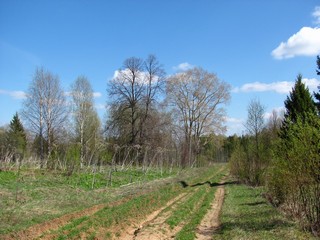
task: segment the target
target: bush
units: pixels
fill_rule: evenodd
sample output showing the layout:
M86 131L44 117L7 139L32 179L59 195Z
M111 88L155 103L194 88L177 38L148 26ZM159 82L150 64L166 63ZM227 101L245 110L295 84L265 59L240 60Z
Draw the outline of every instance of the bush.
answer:
M237 141L235 148L232 153L230 159L230 168L231 174L235 176L240 181L246 184L252 185L254 186L263 185L265 181L265 172L269 164L269 157L270 145L268 149L265 145L265 141L260 141L258 149L255 144L255 140L253 136L242 136L239 141ZM268 137L262 135L260 140L264 140Z
M316 116L311 114L303 120L299 118L295 124L290 124L287 129L287 133L286 137L279 140L275 154L274 166L270 171L268 185L268 190L273 202L280 205L294 216L298 218L301 224L312 231L316 235L320 235L320 129L320 119Z

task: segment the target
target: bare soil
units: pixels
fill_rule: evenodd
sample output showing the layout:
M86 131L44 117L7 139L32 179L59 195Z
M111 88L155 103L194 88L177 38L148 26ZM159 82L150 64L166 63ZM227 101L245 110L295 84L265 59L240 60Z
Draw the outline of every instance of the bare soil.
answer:
M170 214L174 206L185 200L187 193L183 193L178 196L167 203L166 205L150 214L142 221L132 226L129 226L119 238L124 240L143 239L167 239L168 236L173 230L170 229L169 225L166 224L165 221ZM171 211L163 212L170 207Z
M215 195L214 201L212 202L210 210L207 213L204 217L197 229L196 236L197 239L203 240L207 240L212 239L212 237L215 231L220 228L220 223L219 218L223 203L224 200L225 190L223 185L219 185L217 189Z

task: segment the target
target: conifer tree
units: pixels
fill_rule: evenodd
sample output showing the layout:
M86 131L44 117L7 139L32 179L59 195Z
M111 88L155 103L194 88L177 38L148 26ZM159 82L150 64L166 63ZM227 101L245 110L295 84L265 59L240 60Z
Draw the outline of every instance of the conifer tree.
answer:
M25 131L23 126L18 115L18 113L16 113L11 121L9 125L9 128L7 132L7 142L8 150L12 152L14 160L19 156L20 158L24 154L26 147L27 144Z
M299 118L303 121L305 120L308 114L312 114L316 115L316 108L311 95L308 89L302 81L302 76L303 75L299 74L292 90L287 98L284 103L286 110L282 127L280 133L280 138L286 138L288 126L293 123L296 123Z

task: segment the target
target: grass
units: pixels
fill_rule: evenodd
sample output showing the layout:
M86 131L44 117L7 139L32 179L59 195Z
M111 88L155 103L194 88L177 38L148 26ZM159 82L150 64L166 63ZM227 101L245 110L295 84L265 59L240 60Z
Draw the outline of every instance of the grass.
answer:
M140 169L133 169L122 172L113 172L113 187L105 187L108 176L108 170L104 173L96 173L95 178L95 189L91 189L93 175L89 173L83 173L75 174L69 177L62 174L61 172L23 169L19 176L14 172L0 172L0 235L17 231L42 222L58 217L67 213L78 211L100 203L110 203L107 207L100 210L91 216L80 217L74 219L58 229L48 233L58 239L99 238L108 238L113 237L111 232L107 232L110 226L124 227L136 219L142 219L153 211L164 205L168 201L184 191L190 191L193 199L184 208L193 209L195 205L197 209L192 217L198 221L190 221L190 211L185 211L178 222L184 221L189 224L185 231L189 232L196 227L196 222L200 221L207 208L206 201L210 202L207 192L216 189L208 184L208 178L212 182L217 182L224 173L218 170L226 169L225 165L217 164L210 168L202 168L183 170L177 176L175 172L164 172L149 170L146 175ZM187 182L188 188L181 188L179 180ZM132 181L140 181L135 184L127 185ZM160 179L169 176L175 176L174 178ZM19 196L15 202L15 192ZM121 203L113 204L121 199ZM204 198L208 200L201 202Z
M192 195L184 202L178 206L178 208L174 210L170 217L165 221L172 229L179 224L184 221L188 220L187 222L192 218L202 218L208 208L203 208L205 212L200 212L196 205L202 204L200 208L204 205L209 207L210 203L211 202L207 203L208 199L208 195L214 194L215 188L213 189L208 185L211 183L218 182L223 175L226 170L222 165L217 164L212 168L208 171L204 171L196 177L190 180L190 187L191 185L190 191L193 191ZM189 226L189 229L193 227L196 227L193 223L192 226ZM220 172L218 171L219 169L223 171ZM194 187L196 189L194 192Z
M127 184L131 182L147 183L153 180L176 175L177 171L170 172L166 171L162 172L150 169L146 174L139 169L131 169L114 172L112 178L113 183L111 187L107 186L108 170L95 174L95 189L91 189L93 176L91 172L84 172L66 176L64 172L35 169L21 169L19 176L16 171L0 171L0 234L4 234L24 229L32 225L52 219L68 213L81 210L100 203L106 203L112 200L115 194L128 194L120 192L127 188L119 188L119 186Z
M66 231L64 226L58 230L58 236L61 238L66 235L68 239L76 239L81 238L81 234L89 235L93 232L100 232L116 225L120 228L129 225L132 220L144 219L144 217L162 206L171 199L178 195L185 190L179 184L173 183L175 184L169 184L142 195L135 196L127 201L118 205L105 208L97 212L88 219L80 224L74 224L73 222L77 223L76 219L67 225L70 226L74 226ZM172 227L187 219L189 222L190 216L190 212L192 212L197 205L201 204L202 199L206 198L207 192L208 184L201 184L196 190L193 188L193 193L187 201L181 204L177 210L172 214L171 223ZM208 180L208 175L215 176L211 181L215 181L220 178L222 173L217 174L216 171L221 168L221 165L217 165L209 169L202 169L202 175L198 172L196 176L201 176L199 177L194 177L193 174L185 179L191 183L198 183L201 181ZM118 237L111 234L113 233L106 231L102 237L106 238ZM206 210L210 204L210 200L207 201ZM192 227L196 227L193 224Z
M178 225L180 223L190 218L190 212L192 212L199 201L201 201L203 197L205 194L205 190L206 189L202 188L199 190L194 192L186 201L179 205L177 209L174 210L172 214L166 221L166 222L171 228L172 229Z
M206 192L202 200L201 204L199 204L198 208L190 214L189 215L189 220L177 234L176 239L186 240L190 240L195 239L196 235L196 230L197 226L201 223L201 221L211 206L211 203L214 199L215 193L218 187L214 187L210 185L206 184L207 185L204 185L206 189ZM223 171L217 174L211 179L211 183L218 183L219 181L225 173L225 168Z
M81 234L86 233L90 235L94 234L91 232L98 232L102 229L107 229L115 225L127 225L130 219L140 219L151 212L155 210L164 204L169 200L181 192L181 188L176 185L172 185L170 186L166 186L161 188L157 191L153 191L149 193L137 196L119 205L115 206L107 207L97 212L92 216L84 221L79 222L78 219L73 220L72 222L58 230L59 238L65 236L69 239L79 239ZM111 237L112 236L110 233L106 233Z
M215 234L214 239L274 239L314 239L310 234L300 230L296 223L289 220L268 203L266 199L262 197L263 188L254 188L243 185L234 184L226 185L226 193L221 218L221 228L217 234Z

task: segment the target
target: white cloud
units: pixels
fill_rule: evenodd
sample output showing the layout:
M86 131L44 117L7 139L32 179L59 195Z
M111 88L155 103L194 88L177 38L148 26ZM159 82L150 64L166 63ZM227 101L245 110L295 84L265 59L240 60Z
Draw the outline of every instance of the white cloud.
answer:
M283 59L292 58L296 56L316 56L320 51L320 28L302 27L300 31L293 35L285 42L281 42L279 46L275 49L271 53L274 58L279 59Z
M274 111L276 112L277 116L281 117L281 115L282 117L285 111L285 107L281 106L283 107L279 107L272 109L272 111L271 112L267 112L264 114L264 118L267 120L269 120L271 116L272 116Z
M102 96L102 93L98 92L94 92L93 95L93 97L98 98Z
M243 134L244 130L244 119L230 117L226 117L225 119L227 128L227 135L230 136L235 134L239 135Z
M112 80L116 80L120 77L122 78L119 78L125 81L130 81L132 74L130 70L129 69L125 69L123 70L117 70L114 72ZM149 77L147 72L142 71L138 71L136 74L136 78L135 81L140 84L148 84L148 81ZM159 80L158 76L154 76L153 80L153 83L157 82ZM121 73L123 77L120 76Z
M237 93L240 92L260 92L273 91L277 93L284 94L288 94L292 89L295 83L294 81L280 81L282 82L264 83L259 82L247 83L245 84L240 87L236 87L231 91ZM317 91L317 87L320 85L320 81L314 78L310 79L305 78L301 80L309 89L312 93L312 91Z
M226 117L225 121L229 123L243 124L244 120L239 118Z
M172 68L176 71L185 71L194 67L194 66L188 63L189 62L183 62L185 63L181 63L177 66L175 66Z
M26 97L26 93L22 91L9 91L0 89L0 94L7 95L15 99L25 99Z
M106 109L106 105L105 104L97 103L95 104L95 108L99 110L104 109L102 110Z
M314 22L316 25L320 25L320 6L316 6L313 13L312 12L312 16L315 18Z

